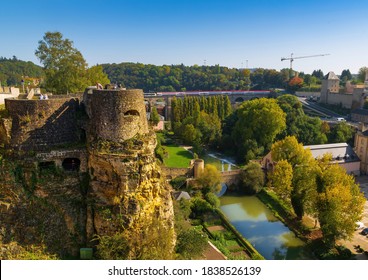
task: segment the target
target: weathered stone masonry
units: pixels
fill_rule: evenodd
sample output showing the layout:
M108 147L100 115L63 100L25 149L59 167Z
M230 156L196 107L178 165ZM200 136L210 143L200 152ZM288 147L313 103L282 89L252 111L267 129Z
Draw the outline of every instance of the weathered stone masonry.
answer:
M79 105L78 99L74 98L59 97L46 100L37 100L5 99L5 105L11 118L11 136L7 140L8 147L18 150L33 150L38 151L48 149L58 145L78 142L80 135L77 125L77 112Z
M56 167L64 167L65 162L78 161L78 171L87 173L89 178L88 190L83 187L76 189L75 181L60 188L57 184L37 185L34 194L47 201L50 205L49 209L60 209L50 216L60 215L66 227L51 230L70 232L63 235L63 244L74 244L79 241L79 246L92 246L91 240L97 235L112 235L124 229L128 231L142 229L157 222L170 231L173 231L173 208L169 189L156 162L154 151L156 144L155 134L148 128L142 90L98 90L90 88L85 91L81 103L79 98L64 97L53 97L48 100L32 100L10 99L6 100L6 108L10 115L0 130L0 140L10 149L27 153L25 160L36 168L40 168L40 163L54 163ZM76 245L69 245L62 249L74 254ZM72 202L67 199L69 193L74 193ZM17 222L9 216L8 223ZM51 244L54 235L49 235ZM83 140L86 141L84 146L80 145ZM16 210L13 215L19 215Z

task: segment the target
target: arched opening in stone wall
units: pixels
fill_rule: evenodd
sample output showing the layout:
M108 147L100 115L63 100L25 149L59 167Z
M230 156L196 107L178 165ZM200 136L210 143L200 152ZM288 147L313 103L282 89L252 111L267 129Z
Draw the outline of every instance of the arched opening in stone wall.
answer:
M63 169L66 171L79 171L80 167L80 163L81 163L79 159L77 158L65 158L62 163Z
M136 110L130 110L126 112L123 114L126 116L132 115L135 116L139 116L140 115L138 111Z
M245 100L241 97L239 97L235 99L236 104L237 103L240 103L244 101Z

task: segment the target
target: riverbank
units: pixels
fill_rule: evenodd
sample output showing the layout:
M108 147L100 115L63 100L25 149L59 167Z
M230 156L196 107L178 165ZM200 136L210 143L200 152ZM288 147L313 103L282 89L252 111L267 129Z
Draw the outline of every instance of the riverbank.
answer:
M306 243L295 235L284 223L279 220L265 204L256 196L248 196L228 193L228 194L220 198L221 204L220 208L229 222L243 237L254 248L266 259L271 260L278 260L287 259L292 260L309 259L313 259L309 254L309 250L307 250Z
M213 244L227 259L238 260L260 260L265 259L236 229L226 217L219 208L217 208L212 211L214 212L206 214L202 217L203 221L202 225L204 230L210 239Z
M320 230L314 228L308 227L301 221L297 219L296 215L293 214L291 210L276 197L273 193L264 189L256 195L262 202L264 204L268 207L279 220L292 231L293 231L296 236L306 242L320 238L321 234Z

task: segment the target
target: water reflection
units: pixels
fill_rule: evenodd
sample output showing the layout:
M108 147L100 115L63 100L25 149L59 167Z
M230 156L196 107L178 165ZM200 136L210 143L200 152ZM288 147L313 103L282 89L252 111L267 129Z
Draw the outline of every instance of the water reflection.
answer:
M221 209L237 230L267 259L308 259L303 251L304 243L299 239L295 237L294 233L289 230L284 224L277 220L270 210L260 201L256 197L234 196L224 196L220 198L221 202Z
M266 220L270 222L274 222L278 221L269 209L259 200L251 196L225 196L221 198L221 208L229 208L228 212L231 217L230 219L234 221L238 219L242 220L259 221ZM223 210L224 212L227 210Z

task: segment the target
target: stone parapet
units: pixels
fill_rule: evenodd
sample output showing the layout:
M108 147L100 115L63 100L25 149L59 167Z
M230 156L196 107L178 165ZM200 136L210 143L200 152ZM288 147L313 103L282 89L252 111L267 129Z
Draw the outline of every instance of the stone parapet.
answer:
M77 142L79 141L77 122L77 111L79 107L79 102L77 98L63 97L44 100L25 100L12 98L5 100L5 104L12 122L10 145L11 148L23 150L44 150L59 145Z

